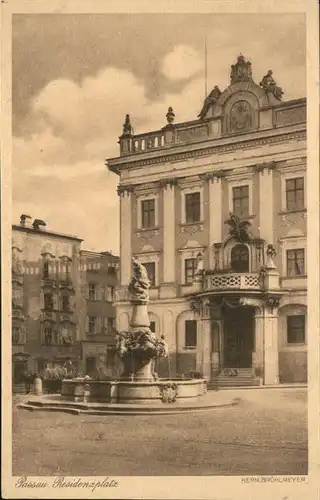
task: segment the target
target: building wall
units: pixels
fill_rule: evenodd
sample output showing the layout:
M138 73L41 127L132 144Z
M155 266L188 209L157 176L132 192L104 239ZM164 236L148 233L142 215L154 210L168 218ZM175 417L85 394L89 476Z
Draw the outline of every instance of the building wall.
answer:
M279 317L277 321L280 379L284 381L306 381L306 345L287 345L286 316L302 309L306 312L307 300L307 276L288 277L286 250L304 248L306 265L307 224L306 173L306 135L305 100L282 103L269 100L263 90L253 83L243 82L230 86L222 93L207 115L210 124L199 121L162 128L166 150L142 150L111 160L109 168L119 172L122 203L125 196L126 211L122 211L121 222L123 235L129 227L131 236L122 248L121 266L126 270L125 278L121 278L117 307L118 326L122 329L131 314L126 289L130 278L132 254L144 262L148 259L155 262L158 274L156 287L150 290L149 311L157 316L163 332L168 337L172 360L171 364L178 371L200 366L203 348L209 348L202 333L202 324L199 319L199 345L194 353L184 349L184 318L194 314L185 295L196 291L195 286L186 286L183 279L185 258L196 257L200 250L204 255L204 267L209 270L214 265L213 244L223 242L229 237L229 227L225 222L232 211L232 187L249 184L249 213L250 231L255 238L261 238L274 245L277 253L275 259L283 296L279 305ZM244 133L228 135L230 114L233 105L243 99L248 100L253 110L251 128ZM288 211L286 207L285 183L288 178L305 177L305 203L302 209ZM139 200L142 195L156 198L157 223L155 228L143 231L136 227L139 216ZM200 189L202 202L201 219L198 223L186 224L183 219L183 193ZM206 131L197 143L195 127ZM170 283L166 282L165 276L174 276ZM169 189L166 179L171 179ZM120 142L130 139L120 138Z

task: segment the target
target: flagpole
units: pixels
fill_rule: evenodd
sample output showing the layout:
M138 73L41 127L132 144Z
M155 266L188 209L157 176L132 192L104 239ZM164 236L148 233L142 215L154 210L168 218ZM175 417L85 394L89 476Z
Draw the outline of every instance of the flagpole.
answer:
M208 94L207 91L207 37L205 37L205 98L206 98Z

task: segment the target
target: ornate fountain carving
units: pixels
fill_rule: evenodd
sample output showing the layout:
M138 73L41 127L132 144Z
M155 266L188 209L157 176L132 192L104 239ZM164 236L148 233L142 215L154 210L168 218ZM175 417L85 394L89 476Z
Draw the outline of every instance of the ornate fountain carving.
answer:
M150 322L147 310L147 305L149 301L149 294L150 282L146 268L137 260L133 258L133 276L129 285L128 289L131 295L131 303L133 306L129 330L118 333L117 352L123 363L125 369L120 378L130 380L157 380L157 374L153 372L154 359L161 357L166 357L168 353L168 348L163 334L158 340L156 336L150 329Z

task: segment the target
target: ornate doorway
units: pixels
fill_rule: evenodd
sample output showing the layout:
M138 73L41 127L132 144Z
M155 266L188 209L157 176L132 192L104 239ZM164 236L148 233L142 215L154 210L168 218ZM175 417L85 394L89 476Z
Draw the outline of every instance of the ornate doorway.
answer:
M241 307L233 308L225 307L223 314L223 332L224 342L223 357L224 361L223 363L225 368L250 368L252 365L252 357L254 333L254 308L250 307Z

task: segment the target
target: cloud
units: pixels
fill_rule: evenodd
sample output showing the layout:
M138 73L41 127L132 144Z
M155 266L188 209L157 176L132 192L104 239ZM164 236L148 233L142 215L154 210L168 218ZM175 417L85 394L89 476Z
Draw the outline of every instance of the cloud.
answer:
M181 44L164 57L160 64L161 70L173 84L168 91L156 99L149 99L145 82L129 71L112 67L105 68L78 83L64 78L53 80L42 89L32 100L29 114L24 125L29 134L13 138L13 215L15 222L23 212L45 219L52 230L74 234L85 238L84 247L99 250L109 249L119 253L119 202L116 190L118 178L104 167L105 158L119 156L118 138L121 134L125 115L129 112L136 134L159 129L166 125L166 113L169 106L173 106L176 116L176 123L195 119L200 111L204 97L203 75L198 75L203 66L200 55L190 47ZM290 67L274 61L273 54L263 58L259 57L263 48L259 42L247 46L242 47L244 54L249 56L252 62L255 79L257 83L271 66L278 84L284 88L286 99L304 96L303 66L293 62ZM217 83L222 90L228 85L229 67L224 61L234 62L237 48L230 46L224 50L224 57L214 62L209 78L209 90Z
M174 48L174 50L166 55L163 60L161 69L163 74L169 79L174 80L181 80L188 79L195 76L204 71L204 57L192 47L185 45L179 45Z

